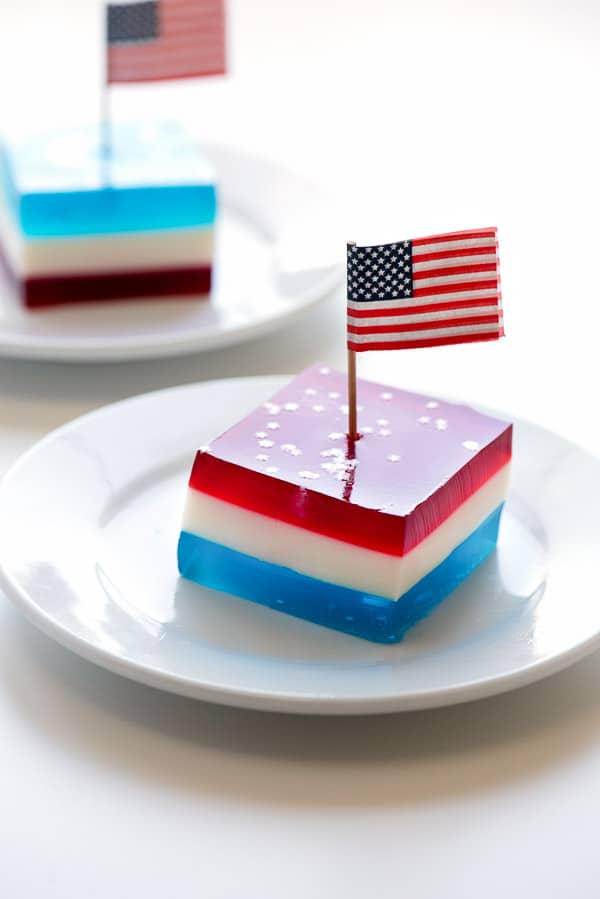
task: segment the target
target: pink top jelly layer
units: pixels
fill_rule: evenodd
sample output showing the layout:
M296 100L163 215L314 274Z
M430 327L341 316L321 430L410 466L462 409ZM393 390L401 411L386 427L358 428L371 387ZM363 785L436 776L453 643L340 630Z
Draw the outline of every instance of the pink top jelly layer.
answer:
M440 525L451 513L511 459L512 425L465 407L361 380L358 384L358 441L347 439L346 376L318 365L303 372L267 402L213 441L211 446L197 452L189 486L232 504L353 544L399 556L408 552Z

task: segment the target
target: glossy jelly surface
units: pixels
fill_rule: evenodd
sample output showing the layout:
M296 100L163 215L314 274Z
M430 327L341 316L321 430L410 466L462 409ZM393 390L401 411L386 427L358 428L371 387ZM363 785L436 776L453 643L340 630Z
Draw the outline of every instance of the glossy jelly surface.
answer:
M119 125L112 128L110 152L103 149L98 129L49 134L22 144L0 147L0 193L10 214L25 237L54 237L163 229L210 225L216 217L216 194L213 169L195 142L174 125L146 126Z
M511 459L512 425L466 407L365 381L358 382L358 426L361 438L353 442L347 438L346 377L322 365L304 371L269 401L197 453L189 486L231 503L347 542L402 556L421 541Z
M270 564L185 532L180 535L178 550L179 570L183 576L207 587L244 598L309 621L375 642L390 643L399 642L409 628L425 617L487 558L496 545L502 506L500 506L465 540L460 544L435 568L406 593L395 601L363 593L311 578L284 567Z

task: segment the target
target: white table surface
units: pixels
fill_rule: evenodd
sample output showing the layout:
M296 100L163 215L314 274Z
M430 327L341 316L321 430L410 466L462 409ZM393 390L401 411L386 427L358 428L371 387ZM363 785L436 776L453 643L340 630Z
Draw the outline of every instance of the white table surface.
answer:
M599 654L535 686L497 698L444 710L368 719L325 720L258 714L202 705L129 683L72 656L36 632L0 596L0 893L12 899L230 897L396 897L443 899L596 896L600 865L597 846L600 757ZM154 103L183 116L200 132L286 162L338 196L351 235L389 239L474 224L499 224L504 289L508 338L501 343L425 352L363 354L359 372L404 386L463 397L532 419L600 453L597 363L598 126L597 113L600 12L592 0L559 5L528 0L407 3L403 0L240 0L231 7L232 75L224 81L162 88L149 99L147 89L121 89L113 104L121 115ZM330 298L289 332L239 348L177 360L84 366L0 361L0 472L36 439L77 414L129 395L198 379L295 371L317 358L340 367L344 361L342 297ZM90 1L3 0L0 10L0 71L2 122L17 130L34 117L41 123L94 113L98 85L97 6ZM598 602L596 585L590 585L590 602Z

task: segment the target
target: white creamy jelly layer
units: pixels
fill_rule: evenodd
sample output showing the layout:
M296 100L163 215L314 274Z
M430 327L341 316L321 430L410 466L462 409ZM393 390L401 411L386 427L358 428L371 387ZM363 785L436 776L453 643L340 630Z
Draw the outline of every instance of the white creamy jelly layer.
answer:
M26 238L18 231L0 201L0 240L3 252L13 274L20 278L55 275L69 275L151 269L157 270L198 265L211 265L214 252L214 228L205 226L96 235L78 235L67 238Z
M509 486L510 464L506 464L435 530L405 556L399 557L345 543L245 509L189 488L183 517L182 530L269 563L286 567L320 580L394 600L398 599L438 565L486 519L506 498Z

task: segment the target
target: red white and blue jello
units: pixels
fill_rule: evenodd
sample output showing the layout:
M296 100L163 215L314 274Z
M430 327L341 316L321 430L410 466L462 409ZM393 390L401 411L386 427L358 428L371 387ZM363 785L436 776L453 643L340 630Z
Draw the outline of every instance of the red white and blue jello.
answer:
M85 131L47 136L18 145L0 145L0 258L19 291L23 304L30 309L64 303L151 297L207 296L211 290L216 194L213 170L192 140L174 126L149 127L114 126L108 148L102 148L97 131Z
M496 544L502 507L508 490L512 434L512 425L464 406L360 380L358 384L358 441L347 438L346 379L343 375L318 365L299 375L270 400L198 452L192 470L178 551L180 574L199 583L347 633L380 642L397 642L413 624L426 616L491 553Z

